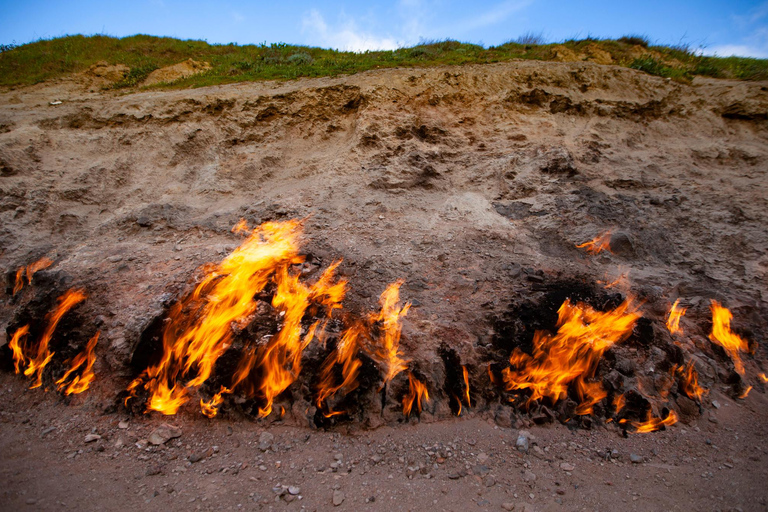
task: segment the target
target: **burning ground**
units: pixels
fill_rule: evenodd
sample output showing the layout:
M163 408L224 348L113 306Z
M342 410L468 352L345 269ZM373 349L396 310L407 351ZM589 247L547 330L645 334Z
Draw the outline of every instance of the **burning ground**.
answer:
M48 430L44 438L65 450L66 464L85 463L113 475L110 462L124 456L176 489L154 497L146 483L130 495L142 506L167 498L183 509L177 482L186 471L209 476L213 461L235 455L255 488L248 507L276 500L288 507L331 507L331 493L302 496L270 488L289 479L324 478L348 496L341 506L360 506L368 496L350 493L382 461L428 493L406 502L432 504L433 482L488 490L470 496L481 507L526 501L540 508L599 506L611 500L602 486L592 499L557 491L562 479L593 468L613 481L636 449L639 463L693 469L674 483L688 488L710 478L717 507L765 508L755 484L764 474L764 423L766 296L766 85L705 79L686 86L625 69L597 65L520 62L500 65L372 72L352 77L120 95L100 92L83 77L2 92L0 147L3 228L0 236L7 289L2 302L5 424ZM697 443L738 429L738 439L721 438L729 453L720 466L740 475L731 489L704 469L721 455ZM310 475L299 460L342 444L352 452ZM151 433L164 422L182 426L182 438L150 443ZM86 445L66 448L67 434L84 430L96 436ZM204 445L224 446L225 424L241 441L220 454ZM34 487L24 480L5 495L16 504ZM263 450L249 453L263 432L279 436ZM443 445L415 457L410 442L432 446L431 435ZM23 458L15 452L10 456L28 471L46 457ZM685 503L655 495L651 507ZM396 492L403 483L387 476L382 487ZM364 446L385 446L378 463ZM481 450L460 445L469 438L488 444ZM557 447L574 437L573 456ZM336 478L342 468L362 480ZM672 444L667 451L650 448L660 442Z

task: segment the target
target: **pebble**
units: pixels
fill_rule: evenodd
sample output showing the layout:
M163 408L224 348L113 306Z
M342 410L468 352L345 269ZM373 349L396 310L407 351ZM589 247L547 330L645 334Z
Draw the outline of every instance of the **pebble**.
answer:
M343 492L339 490L334 490L332 500L332 502L334 506L338 506L342 504L345 498L345 496Z
M120 421L118 424L118 428L121 429L125 429L129 428L129 425L128 421Z
M90 443L101 439L101 436L97 434L91 434L86 434L84 442L86 443Z
M299 495L300 493L300 488L297 486L289 486L288 488L288 492L292 495Z
M483 452L482 452L477 455L477 461L482 464L488 461L489 457L488 455Z
M182 434L181 428L168 424L162 424L154 430L150 434L147 440L154 445L160 445L165 443L171 439L180 437Z
M528 470L525 470L522 477L523 481L530 483L535 482L537 477L534 473Z
M518 437L516 441L516 449L522 452L527 453L529 449L529 434L525 431L521 431L518 433Z
M274 435L268 432L262 432L259 438L259 449L264 452L269 449L272 444L274 440Z
M572 465L574 464L564 462L560 464L560 467L562 470L570 472L575 470L575 465Z
M635 454L630 454L630 461L633 463L638 464L643 462L643 457L639 455Z

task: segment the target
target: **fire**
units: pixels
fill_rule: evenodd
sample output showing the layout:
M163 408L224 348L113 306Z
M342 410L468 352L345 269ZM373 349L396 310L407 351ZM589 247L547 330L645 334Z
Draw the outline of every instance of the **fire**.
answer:
M701 401L701 398L708 392L698 385L698 374L695 369L693 362L691 360L685 367L678 370L682 378L680 382L680 386L682 390L688 398L695 400Z
M671 307L667 321L666 325L670 333L674 334L678 333L683 334L682 328L680 328L679 324L681 319L685 314L688 308L679 307L680 299L678 298Z
M319 409L324 410L327 399L335 395L338 391L343 390L345 395L357 388L357 378L362 362L356 357L360 349L360 339L364 332L365 327L361 323L357 323L344 332L335 349L326 359L321 368L321 373L316 400L316 404ZM342 379L337 385L334 370L337 364L341 365ZM341 412L329 410L323 414L329 417L343 413Z
M407 418L410 414L415 401L416 404L417 413L420 413L422 409L422 401L427 402L429 401L429 397L426 385L417 379L410 373L408 373L409 381L409 392L404 396L402 401L403 405L403 413Z
M22 341L28 334L30 326L26 325L15 331L9 343L9 347L12 351L15 370L16 374L20 373L22 368L26 363L26 358L24 354L24 349Z
M611 231L607 231L599 235L593 239L582 244L576 245L577 248L584 248L588 254L596 255L605 250L612 252L610 248Z
M88 342L84 351L78 354L70 363L70 367L60 379L56 381L57 389L61 391L63 390L65 395L76 394L82 393L88 389L90 384L94 379L93 367L96 359L95 353L95 349L101 332L97 332ZM68 377L84 364L86 364L80 375L73 378L71 382L67 384Z
M66 291L58 300L58 304L54 310L46 316L47 325L42 337L37 346L37 354L29 362L27 367L24 371L24 375L28 377L35 375L34 381L30 389L36 388L42 386L42 374L45 367L53 357L54 353L49 351L48 347L52 336L55 329L62 317L77 304L85 300L86 295L82 289Z
M31 284L33 275L38 271L47 268L53 264L53 261L46 257L44 257L30 264L25 267L21 267L16 271L13 295L17 294L23 288L24 284L23 278L26 274L28 284Z
M218 412L218 408L223 401L223 395L231 393L230 389L222 386L219 392L215 394L209 402L206 402L201 399L200 401L201 411L206 417L210 418L214 418Z
M659 430L663 427L672 425L678 422L678 418L675 412L671 410L666 418L654 417L649 409L646 422L632 422L632 424L636 429L636 433L647 433Z
M527 403L546 397L555 402L566 397L569 385L575 381L576 389L582 401L578 414L591 414L593 405L607 396L600 383L587 381L594 377L598 362L606 350L629 336L639 315L629 299L613 310L602 313L581 302L574 305L567 299L559 309L558 330L554 335L538 330L534 335L532 355L526 354L516 348L510 357L510 367L503 372L507 390L529 389L531 393Z
M748 342L736 334L731 331L730 322L733 317L731 313L727 308L723 307L716 301L712 299L711 308L713 319L712 332L709 337L711 341L716 343L722 346L733 361L736 372L743 376L745 372L744 366L738 352L749 352Z
M465 396L467 403L467 407L471 407L470 389L468 377L468 372L466 366L462 365L463 378L465 387Z
M753 386L749 386L737 397L740 399L746 399L749 393L753 388Z
M768 376L764 373L762 373L759 375L763 382L768 382Z
M626 400L624 395L622 392L622 394L614 397L613 404L615 409L615 413L617 414L623 409L626 404Z
M399 348L402 327L400 319L408 314L410 302L399 308L399 289L404 282L400 280L389 285L380 297L381 312L375 315L371 315L369 319L372 324L381 323L381 335L377 343L369 349L370 355L382 368L384 381L383 386L398 374L407 368L408 360L404 359Z
M240 324L256 311L257 304L253 296L263 290L278 269L300 261L298 257L300 224L296 221L266 223L253 230L243 243L219 264L209 269L207 274L190 295L175 305L170 312L170 320L163 330L163 355L161 361L148 369L129 386L129 392L134 393L141 383L151 394L146 408L172 416L188 399L186 386L197 387L207 380L217 360L231 344L233 334L231 326ZM181 379L189 379L185 386Z

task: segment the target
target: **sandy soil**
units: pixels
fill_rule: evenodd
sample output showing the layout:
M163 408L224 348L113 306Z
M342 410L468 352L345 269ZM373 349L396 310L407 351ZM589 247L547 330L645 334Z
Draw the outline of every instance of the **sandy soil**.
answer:
M64 287L85 286L90 294L59 343L78 347L97 328L102 329L94 390L65 404L52 393L25 389L22 378L2 376L4 508L78 506L84 509L170 506L175 509L245 507L332 508L333 485L346 495L341 508L358 507L375 495L371 508L500 507L502 503L528 502L538 509L606 509L618 503L634 510L765 510L765 389L757 375L764 371L768 286L767 84L699 79L687 86L623 68L585 63L514 62L482 66L375 71L347 77L123 94L105 92L82 77L0 92L0 259L9 287L0 304L0 337L24 319L38 320ZM143 332L197 275L200 264L219 260L240 242L229 230L241 217L253 222L306 216L306 250L319 269L342 257L340 271L352 285L344 307L359 312L370 310L387 284L403 277L402 297L415 303L404 324L402 347L435 386L433 408L407 426L391 411L320 432L290 407L286 419L254 423L232 410L210 422L191 409L170 420L149 415L131 417L128 430L116 427L125 411L114 412L114 397L138 371L130 362ZM478 390L478 404L468 417L453 419L440 385L446 374L436 349L444 341L471 370L473 388L487 387L486 364L497 355L498 325L512 305L542 300L548 286L567 278L606 283L628 273L625 285L644 300L643 310L658 338L669 303L680 296L691 308L683 321L686 346L699 360L703 383L712 390L700 418L695 414L664 432L624 439L612 427L570 431L565 426L527 427L527 420L499 421L490 396ZM748 359L744 383L756 386L745 402L734 400L730 361L708 341L710 299L722 300L735 314L734 325L757 349ZM10 290L15 269L47 254L56 261L17 296ZM183 436L149 452L134 446L164 420L180 424ZM610 229L622 234L615 253L589 256L574 246ZM518 428L529 428L543 453L522 454L513 448ZM453 445L453 456L434 469L422 445ZM303 500L273 502L276 483L300 486ZM638 372L652 373L656 354L650 346L636 349ZM265 428L276 436L276 452L258 451L258 436ZM220 452L192 465L185 458L216 445ZM337 453L342 453L343 468L320 474ZM611 463L595 451L615 448L621 457ZM432 478L405 475L418 462ZM93 443L82 442L92 429L104 437ZM538 475L534 485L522 480L526 469ZM645 457L641 463L628 462L631 453ZM381 463L370 459L384 445ZM477 474L458 475L466 465ZM567 475L561 461L576 466Z

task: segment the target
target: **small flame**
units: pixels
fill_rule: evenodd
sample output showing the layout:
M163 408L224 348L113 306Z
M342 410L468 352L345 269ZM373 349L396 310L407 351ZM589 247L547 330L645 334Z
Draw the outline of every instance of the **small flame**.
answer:
M456 395L452 395L458 405L458 409L456 413L456 416L461 416L462 410L462 405L461 401Z
M365 327L361 323L357 323L345 331L334 350L326 359L321 368L316 404L319 409L323 410L327 400L335 395L338 391L343 390L345 395L357 388L357 377L362 363L360 359L356 357L360 348L359 341L364 332ZM342 367L342 381L336 385L334 368L339 363ZM343 412L329 410L324 416L330 417Z
M52 260L46 257L44 257L24 267L19 268L16 272L15 277L15 282L13 291L13 295L17 294L24 287L23 276L26 275L28 284L31 284L33 275L38 271L47 268L53 264Z
M28 334L30 326L26 325L15 331L9 343L9 347L12 351L16 375L20 373L23 366L26 364L27 360L24 354L24 349L22 341Z
M209 418L214 418L218 414L218 410L219 406L223 403L223 395L231 393L230 389L223 386L222 385L220 391L214 395L210 401L206 402L201 399L200 402L201 410L202 414Z
M582 244L576 245L577 248L584 248L588 254L596 255L605 250L612 252L610 248L611 231L607 231L599 235L593 239Z
M623 409L626 404L626 400L624 395L622 392L622 394L614 397L613 404L615 409L615 413L617 414Z
M749 386L737 397L740 399L746 399L749 393L753 388L753 386Z
M678 370L682 378L680 385L682 390L689 399L701 401L701 399L708 391L698 385L698 374L695 369L693 362L691 360L685 367Z
M403 413L405 417L409 417L415 400L417 413L420 413L422 409L422 399L425 403L429 401L429 397L426 385L417 379L409 372L409 391L403 398Z
M56 381L57 389L61 392L63 389L65 395L76 394L82 393L88 389L90 384L94 379L93 367L96 359L95 353L95 349L101 332L97 332L88 342L84 351L78 354L70 363L70 367L62 377ZM86 365L79 376L75 376L67 386L68 377L84 364Z
M671 410L666 418L662 419L659 417L654 417L649 409L646 422L632 422L632 424L636 429L636 433L647 433L656 431L666 426L670 426L678 422L678 418L675 412Z
M680 299L678 298L671 307L667 321L666 325L670 333L674 334L678 333L683 334L683 330L679 325L681 319L685 314L688 308L679 307Z
M465 388L465 396L467 403L467 407L471 407L470 389L468 376L468 372L466 366L462 365L462 369L463 377Z
M558 330L554 335L538 330L534 335L532 356L516 348L510 357L510 367L503 372L507 390L530 389L531 393L527 403L546 397L554 402L566 398L569 384L576 381L576 389L582 401L578 414L591 414L593 405L606 396L600 382L588 382L595 374L599 360L606 350L629 336L639 315L629 299L615 309L607 312L600 312L585 304L573 304L567 299L559 310Z
M768 383L768 376L764 373L762 373L759 375L763 382L764 382Z
M380 322L382 334L376 344L369 349L370 355L380 366L383 370L384 385L401 372L407 368L408 360L402 358L402 353L399 348L402 327L401 318L408 314L410 302L399 308L399 289L403 283L402 279L397 282L390 284L382 294L380 298L381 311L377 315L372 315L368 318L372 324Z
M82 289L66 291L58 300L58 304L54 310L46 317L48 324L40 341L37 347L37 353L35 357L29 361L28 367L24 370L24 375L29 377L35 374L35 378L30 390L42 386L42 374L45 367L50 361L54 354L48 350L49 344L54 331L62 317L77 304L85 300L86 295Z
M711 307L713 318L712 332L709 336L710 340L722 346L733 361L736 372L743 376L745 372L744 366L738 352L749 352L748 342L731 331L730 322L733 317L731 312L726 308L721 306L717 301L712 300Z

